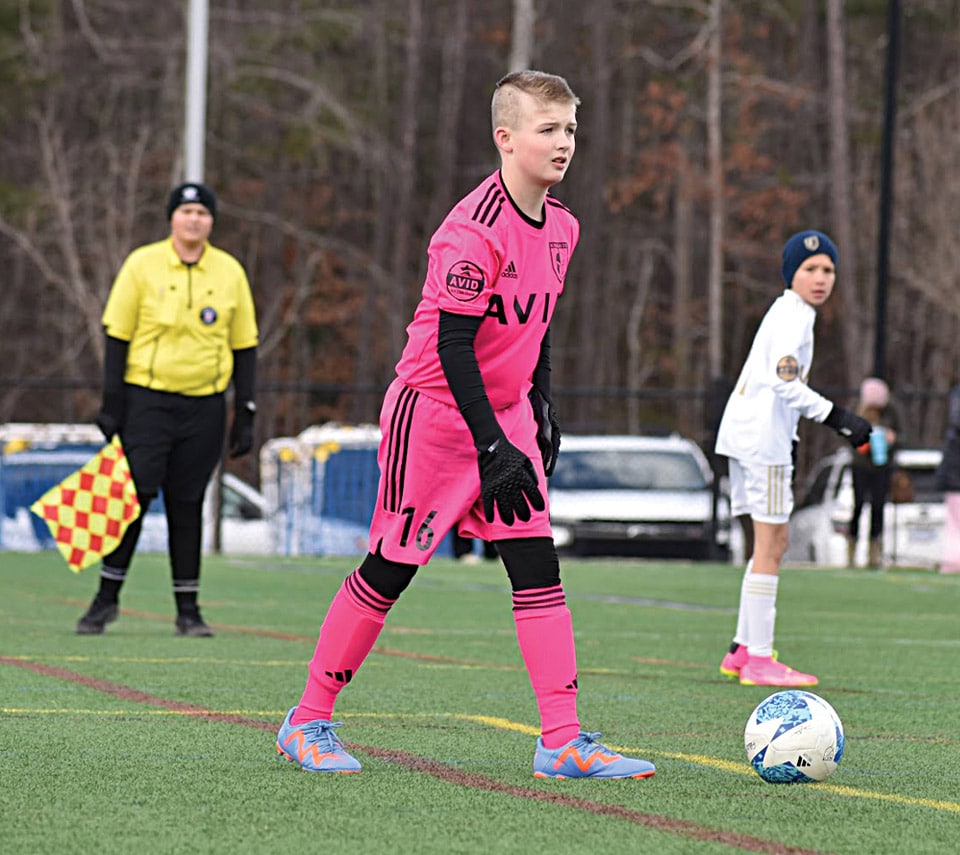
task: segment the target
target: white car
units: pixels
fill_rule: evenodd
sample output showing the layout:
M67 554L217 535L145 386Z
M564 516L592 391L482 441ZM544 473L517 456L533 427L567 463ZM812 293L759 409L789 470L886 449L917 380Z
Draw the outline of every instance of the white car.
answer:
M558 549L581 555L625 555L729 560L731 556L731 523L727 490L719 488L715 502L713 473L705 455L693 441L679 436L563 436L556 470L548 482L554 540Z
M844 448L820 460L808 478L790 520L790 544L784 560L845 567L847 560L847 534L853 509L852 454L850 449ZM885 565L916 566L934 566L941 560L945 518L944 495L935 485L934 473L942 457L938 449L900 449L895 452L895 464L909 476L913 489L912 501L900 503L887 502L884 515L883 560ZM855 556L856 566L864 566L867 561L870 507L866 504L859 525L859 536Z

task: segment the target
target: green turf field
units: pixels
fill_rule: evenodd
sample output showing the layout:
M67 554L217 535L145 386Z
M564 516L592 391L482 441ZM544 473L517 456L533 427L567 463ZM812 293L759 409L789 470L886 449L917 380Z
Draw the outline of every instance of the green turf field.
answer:
M362 775L309 775L275 757L274 734L288 708L298 700L323 610L351 564L350 560L206 559L201 602L216 639L175 638L167 562L159 556L139 556L125 588L121 618L100 637L75 636L72 628L96 587L96 568L72 575L55 552L34 555L0 554L0 850L11 853L550 853L727 853L731 852L954 853L960 846L960 579L921 571L784 570L780 584L777 646L784 662L820 675L819 693L837 709L847 730L846 756L838 772L822 785L765 785L746 765L741 735L750 710L771 691L724 681L716 670L733 630L741 570L730 566L613 561L565 562L563 575L578 638L581 724L604 733L604 742L656 762L657 776L643 781L540 781L530 774L537 712L513 633L509 591L500 564L465 566L439 559L422 571L392 612L378 646L339 700L340 734L363 764Z

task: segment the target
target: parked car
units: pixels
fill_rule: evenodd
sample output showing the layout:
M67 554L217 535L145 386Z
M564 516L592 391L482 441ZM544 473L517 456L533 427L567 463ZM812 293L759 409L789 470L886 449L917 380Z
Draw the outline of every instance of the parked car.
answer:
M853 507L852 450L843 448L821 460L814 468L802 489L790 521L790 544L784 560L839 566L845 566L847 559L846 540ZM889 565L916 566L933 566L941 559L945 513L943 492L936 488L934 474L942 456L939 449L900 449L895 452L894 463L909 476L912 487L912 501L898 503L887 501L884 517L883 562ZM868 552L870 507L866 505L860 521L856 558L858 566L865 565Z
M662 437L614 436L563 436L557 467L549 482L553 536L558 549L581 555L625 555L729 560L731 553L731 523L727 490L719 489L714 515L714 475L704 453L693 441L676 435Z

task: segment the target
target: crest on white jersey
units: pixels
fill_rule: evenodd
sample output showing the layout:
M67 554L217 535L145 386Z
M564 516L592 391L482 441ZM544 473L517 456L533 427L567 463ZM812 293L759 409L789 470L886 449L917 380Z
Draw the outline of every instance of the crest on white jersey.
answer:
M782 380L787 382L795 380L798 376L799 372L799 368L798 363L795 357L791 355L783 356L778 362L776 369L777 376Z

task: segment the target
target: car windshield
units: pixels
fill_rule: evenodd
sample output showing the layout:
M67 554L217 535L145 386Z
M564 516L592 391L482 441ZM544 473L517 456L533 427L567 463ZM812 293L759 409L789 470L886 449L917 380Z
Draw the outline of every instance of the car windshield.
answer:
M706 489L707 483L694 457L684 452L661 451L609 450L562 451L550 483L551 489L586 490L655 490L698 491Z

